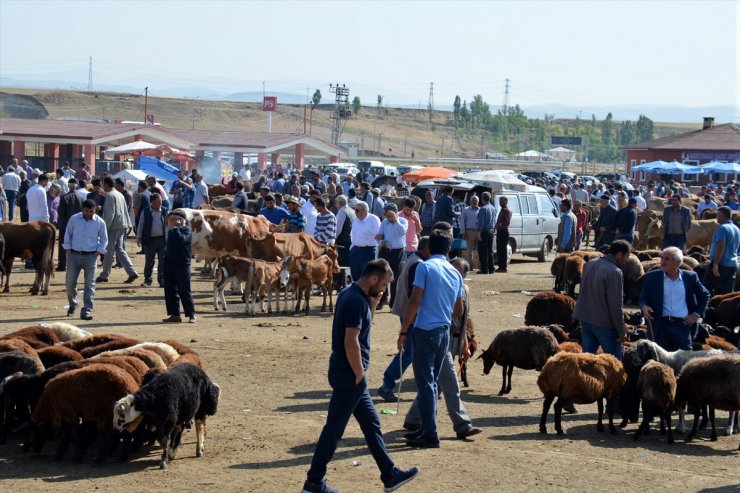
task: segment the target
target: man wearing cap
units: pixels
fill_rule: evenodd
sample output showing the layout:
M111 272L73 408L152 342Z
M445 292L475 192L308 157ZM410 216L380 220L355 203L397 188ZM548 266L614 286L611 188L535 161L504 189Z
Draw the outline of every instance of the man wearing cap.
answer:
M2 177L2 183L6 196L8 204L8 222L13 222L14 220L17 195L22 182L20 176L15 171L15 167L9 166L7 171Z
M618 211L615 220L614 228L615 236L615 240L626 240L631 246L634 239L634 234L637 217L637 200L633 197L628 200L628 205Z
M189 319L189 323L196 323L195 310L191 290L191 276L190 265L192 254L192 232L183 211L176 210L167 215L167 223L168 227L165 245L164 265L163 274L165 301L168 317L162 320L166 323L178 323L182 321L180 314L180 303L182 303L184 313Z
M406 245L406 234L408 227L408 221L404 218L398 216L398 209L395 203L387 203L384 208L385 217L380 225L379 231L375 238L379 243L379 257L387 260L394 274L394 277L390 284L390 298L389 305L392 307L395 300L397 280L400 273L400 269L404 254L404 250ZM386 296L385 292L378 308L382 308Z
M596 235L594 247L597 251L602 245L610 245L614 239L613 231L614 227L614 223L617 212L616 208L610 204L611 195L606 191L599 197L599 215L593 226Z
M663 215L663 225L664 237L663 244L664 248L673 246L683 250L686 242L686 235L691 226L692 220L692 214L689 207L682 205L680 196L675 195L670 198L669 203L669 207L664 208Z
M289 214L287 210L281 207L277 207L275 197L271 194L264 195L264 201L265 207L261 209L259 213L267 219L271 223L275 225L280 225L282 221L288 219Z
M77 282L80 271L84 271L84 283L83 306L80 317L84 320L91 320L95 293L95 273L98 257L106 251L108 239L106 225L103 219L95 213L96 206L94 201L88 199L83 202L82 211L70 217L65 229L63 247L66 257L66 265L67 269L65 283L69 306L67 312L68 318L73 315L78 305L77 294Z
M376 238L380 229L380 221L377 216L369 213L367 202L359 201L354 206L356 218L352 223L351 236L350 263L351 273L353 280L358 280L366 264L377 257L377 242Z
M70 178L68 182L69 191L61 197L58 209L57 227L59 230L59 251L57 267L57 272L65 272L67 257L64 247L64 238L67 225L72 216L78 213L82 212L84 200L76 193L77 181L75 178Z
M380 190L377 188L373 188L371 191L373 196L372 213L378 217L382 221L385 215L385 201L380 195Z
M345 195L339 195L335 200L335 206L337 210L336 221L336 239L335 243L338 247L338 261L340 266L349 267L350 263L351 232L353 222L356 218L354 210L351 206L357 203L357 199L353 199L349 200Z
M306 219L300 211L300 203L298 198L294 196L289 195L284 197L285 202L286 202L289 214L287 219L288 221L286 232L291 233L299 233L304 232L306 224Z

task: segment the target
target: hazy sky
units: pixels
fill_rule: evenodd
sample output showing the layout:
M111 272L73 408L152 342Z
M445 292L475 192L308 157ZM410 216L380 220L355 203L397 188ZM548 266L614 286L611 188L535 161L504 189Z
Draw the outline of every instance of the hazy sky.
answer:
M660 104L740 106L740 0L710 1L392 1L302 1L61 1L0 0L0 75L20 79L61 72L73 73L81 86L87 85L88 57L93 56L94 82L150 87L152 94L170 87L204 86L203 77L212 77L209 87L219 91L261 91L264 80L268 90L303 93L319 88L327 95L329 82L347 83L365 104L373 105L377 94L384 94L386 104L428 103L430 81L434 83L434 103L450 105L456 93L468 100L480 92L492 105L503 102L505 78L511 79L511 102L526 105L553 103L572 105Z

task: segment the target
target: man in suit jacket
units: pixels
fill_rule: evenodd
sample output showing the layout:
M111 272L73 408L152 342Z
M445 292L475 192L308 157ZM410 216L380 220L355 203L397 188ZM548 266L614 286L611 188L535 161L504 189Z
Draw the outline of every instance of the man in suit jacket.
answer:
M594 224L594 229L596 233L595 249L599 249L603 245L610 245L614 240L614 227L617 211L610 203L611 196L607 191L601 195L599 205L600 209L598 218Z
M57 269L58 272L64 272L66 269L66 253L63 247L64 238L67 225L72 216L82 211L83 198L76 192L77 186L77 181L74 177L69 179L68 184L68 192L63 195L60 199L60 203L58 209L57 227L59 231L59 251Z
M668 247L663 250L661 257L661 270L651 271L645 275L642 291L638 302L645 317L652 320L656 342L669 352L680 349L691 350L693 337L696 332L698 319L704 315L710 296L709 292L701 283L696 272L679 270L683 260L682 251L676 247Z
M163 260L165 252L166 230L166 220L167 210L162 204L162 200L158 193L152 193L150 205L141 210L139 226L137 230L137 242L142 248L145 254L143 287L148 287L152 285L152 276L155 259L157 263L157 280L160 287L164 286L163 276L164 272L163 265Z
M681 206L681 196L675 195L670 198L670 207L665 208L663 214L664 247L675 246L683 251L686 241L686 235L691 226L692 220L692 213L688 206Z

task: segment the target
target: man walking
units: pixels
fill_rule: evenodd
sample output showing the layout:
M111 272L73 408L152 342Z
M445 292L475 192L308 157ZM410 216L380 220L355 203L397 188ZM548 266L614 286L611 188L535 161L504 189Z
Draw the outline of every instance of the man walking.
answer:
M451 247L452 235L445 231L433 230L430 239L430 259L418 266L415 273L414 288L406 310L397 343L398 350L402 351L406 342L409 326L414 325L412 362L418 393L417 397L421 422L420 433L407 441L408 446L423 448L439 448L440 444L437 428L436 418L439 392L437 383L449 346L450 329L452 317L459 317L462 313L463 282L460 274L449 262L446 257Z
M509 233L509 227L512 215L511 211L508 207L508 198L502 195L499 199L500 210L494 227L494 231L496 235L497 259L498 267L497 272L507 273L508 257Z
M581 322L583 352L595 354L600 345L605 353L613 354L621 360L622 356L621 343L627 341L623 312L623 274L621 268L630 256L630 246L625 240L618 240L611 243L608 255L588 262L585 267L581 282L581 290L572 316Z
M385 259L389 264L393 273L394 277L390 284L390 298L389 305L392 307L395 301L397 282L406 244L406 234L408 227L408 222L405 218L399 217L397 207L395 203L387 203L384 208L385 218L380 225L379 232L376 238L379 242L379 258ZM381 309L386 296L385 292L377 309Z
M77 284L80 271L84 271L83 308L81 312L81 319L91 321L95 290L95 273L98 256L105 252L108 240L105 222L95 212L95 202L91 200L85 200L82 205L82 211L72 216L67 223L64 235L63 247L66 255L66 279L65 285L69 306L67 312L68 318L73 315L79 303L77 297L78 293Z
M335 493L339 491L327 486L325 478L327 467L345 430L350 418L354 415L360 426L369 449L380 471L385 492L392 492L415 478L419 472L418 466L404 471L397 468L386 450L380 427L381 423L368 390L366 376L370 358L370 330L375 307L393 275L389 265L384 259L372 260L365 266L359 279L339 294L332 326L332 351L329 363L328 379L333 391L329 403L326 422L317 443L302 493Z
M478 248L480 267L478 274L493 274L494 270L493 245L493 233L495 222L496 212L494 208L490 203L491 195L489 192L483 192L481 196L482 205L478 213L477 223L478 235L477 233L478 243Z
M168 225L171 227L167 230L163 275L165 301L168 317L162 320L166 323L178 323L183 321L180 315L180 303L182 303L183 310L190 323L196 323L195 309L191 291L191 271L190 266L192 254L192 232L184 214L180 210L175 210L168 215Z
M153 268L156 256L157 270L157 280L160 287L164 287L163 274L163 259L165 252L165 234L166 232L165 221L167 210L162 207L162 200L158 193L151 194L151 205L143 209L141 213L139 226L137 229L137 244L143 249L145 257L144 268L144 278L143 287L148 287L152 285Z
M125 235L131 224L129 212L124 196L114 188L114 180L108 176L103 180L102 189L105 198L101 215L107 226L108 232L108 244L104 258L101 273L95 282L107 282L115 259L120 262L128 276L125 283L130 284L137 279L138 275L124 247Z
M352 243L351 236L352 224L356 217L354 211L348 204L348 198L344 195L338 195L335 200L335 206L337 211L336 220L336 239L335 243L338 247L338 261L340 266L346 267L350 267L350 248Z
M76 193L77 181L75 178L70 178L68 182L69 192L63 195L60 200L58 211L57 227L59 231L59 251L57 267L57 272L64 272L66 268L66 261L67 257L63 246L65 233L67 225L71 217L82 211L84 200Z
M568 253L572 252L575 245L576 235L576 226L577 220L571 210L571 204L570 199L562 199L560 204L561 218L560 222L558 226L557 249L557 253Z
M727 206L718 207L716 220L719 225L713 235L709 251L711 268L706 271L703 283L712 295L729 293L734 291L736 273L738 269L737 258L738 250L740 250L740 229L731 222L732 210Z
M8 222L14 222L16 201L21 182L21 178L15 171L15 166L9 166L7 171L2 177L2 184L6 195L8 207Z
M677 195L673 195L670 199L670 206L665 208L663 214L663 224L664 238L663 242L664 248L674 246L683 251L686 243L686 235L691 226L692 220L692 214L690 208L681 204L681 197Z
M478 246L478 227L477 227L479 207L479 197L474 195L470 199L470 205L463 210L460 220L460 231L466 241L467 245L466 255L468 263L472 267L477 264L478 256L477 252Z

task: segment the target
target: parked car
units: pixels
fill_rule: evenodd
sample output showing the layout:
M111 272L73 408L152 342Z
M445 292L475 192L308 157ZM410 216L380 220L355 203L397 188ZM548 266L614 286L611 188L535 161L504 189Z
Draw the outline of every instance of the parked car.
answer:
M334 173L338 174L341 180L342 179L351 173L354 177L356 175L361 171L354 164L350 163L334 163L325 166L324 169L325 174Z
M398 166L397 169L399 176L401 176L406 173L412 171L425 168L423 166L415 165L405 165L403 166Z

